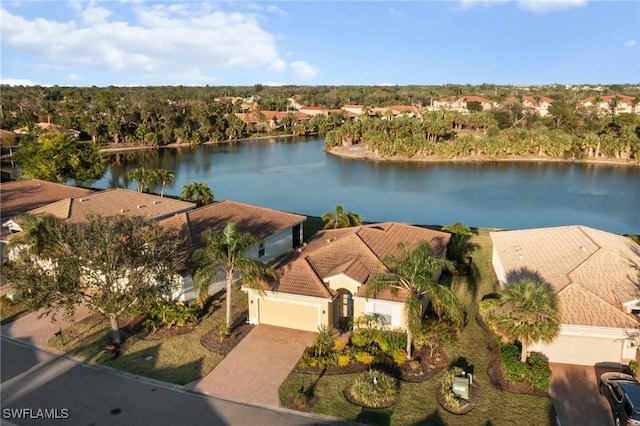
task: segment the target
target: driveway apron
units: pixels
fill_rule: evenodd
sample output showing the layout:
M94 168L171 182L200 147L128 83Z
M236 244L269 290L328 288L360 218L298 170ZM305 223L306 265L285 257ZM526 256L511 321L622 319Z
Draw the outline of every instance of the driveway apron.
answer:
M550 363L550 367L552 371L552 379L549 393L554 403L559 421L561 426L571 426L575 425L588 426L604 426L613 424L610 407L605 397L599 394L598 383L600 375L607 371L619 371L615 369L603 367Z
M199 380L185 385L186 388L196 389L214 396L218 396L271 406L279 406L278 388L294 367L301 356L305 347L310 346L314 340L314 333L266 325L258 325L236 346L210 374Z

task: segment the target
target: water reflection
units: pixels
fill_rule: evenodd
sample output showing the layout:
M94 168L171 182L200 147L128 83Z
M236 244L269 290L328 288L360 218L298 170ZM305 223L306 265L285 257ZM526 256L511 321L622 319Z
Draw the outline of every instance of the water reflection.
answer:
M194 181L204 181L214 190L217 199L232 199L310 215L320 215L339 203L373 221L390 220L428 224L446 224L459 221L472 226L518 228L581 224L616 232L640 234L640 168L614 165L530 162L452 163L369 162L326 155L323 150L323 139L313 139L306 142L273 139L240 143L162 149L114 155L109 171L96 187L135 187L126 181L127 172L137 167L169 169L176 174L176 182L168 187L169 194L178 195L184 185Z

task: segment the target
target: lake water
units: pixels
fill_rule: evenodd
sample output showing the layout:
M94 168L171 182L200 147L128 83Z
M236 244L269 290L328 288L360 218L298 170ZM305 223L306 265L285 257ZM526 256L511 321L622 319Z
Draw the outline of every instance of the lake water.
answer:
M196 181L206 182L214 192L216 199L230 199L297 213L318 216L341 204L348 210L361 214L366 221L397 221L421 224L450 224L458 221L469 226L515 229L577 224L585 225L617 233L640 234L640 167L592 164L528 162L452 163L420 163L372 162L338 157L324 153L324 139L301 141L271 139L220 145L209 145L122 154L115 158L104 178L93 185L100 188L119 187L135 188L135 183L126 183L126 173L137 167L168 169L176 174L176 183L168 187L168 194L179 195L183 185Z

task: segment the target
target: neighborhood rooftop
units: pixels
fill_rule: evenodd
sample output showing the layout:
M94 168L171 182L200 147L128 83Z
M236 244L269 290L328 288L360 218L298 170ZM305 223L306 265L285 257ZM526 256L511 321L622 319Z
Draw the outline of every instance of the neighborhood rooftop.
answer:
M558 296L561 309L561 323L566 324L600 327L631 327L639 325L637 321L629 312L640 296L640 247L629 238L578 225L547 228L499 232L491 232L495 255L499 256L503 275L509 283L525 277L536 277L547 283Z
M51 214L62 219L66 219L69 223L78 224L86 223L88 215L94 214L104 217L114 217L118 215L124 215L137 217L147 220L158 220L195 208L195 204L169 198L119 188L115 188L72 198L67 198L45 206L29 211L29 214Z
M382 261L388 256L398 256L403 252L398 243L407 242L411 248L418 242L424 240L430 244L435 256L443 256L451 234L399 223L388 222L349 228L321 231L309 241L306 247L281 261L277 268L279 278L277 283L267 285L266 289L285 293L324 298L332 298L336 293L324 283L331 277L342 274L359 283L365 284L373 273L389 271ZM404 300L403 294L392 295L389 291L374 296L380 299L400 301ZM361 286L359 292L354 296L364 296L365 287Z

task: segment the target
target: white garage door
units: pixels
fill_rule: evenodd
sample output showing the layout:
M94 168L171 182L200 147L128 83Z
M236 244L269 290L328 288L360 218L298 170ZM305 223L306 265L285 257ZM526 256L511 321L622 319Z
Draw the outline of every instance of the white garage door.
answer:
M258 305L259 317L259 323L315 332L318 332L319 318L319 309L318 305L306 305L298 304L294 302L269 299L259 299Z
M540 351L548 357L550 362L593 366L597 364L616 364L622 362L624 340L620 339L601 337L594 337L570 335L563 335L561 334L553 343L541 346Z

